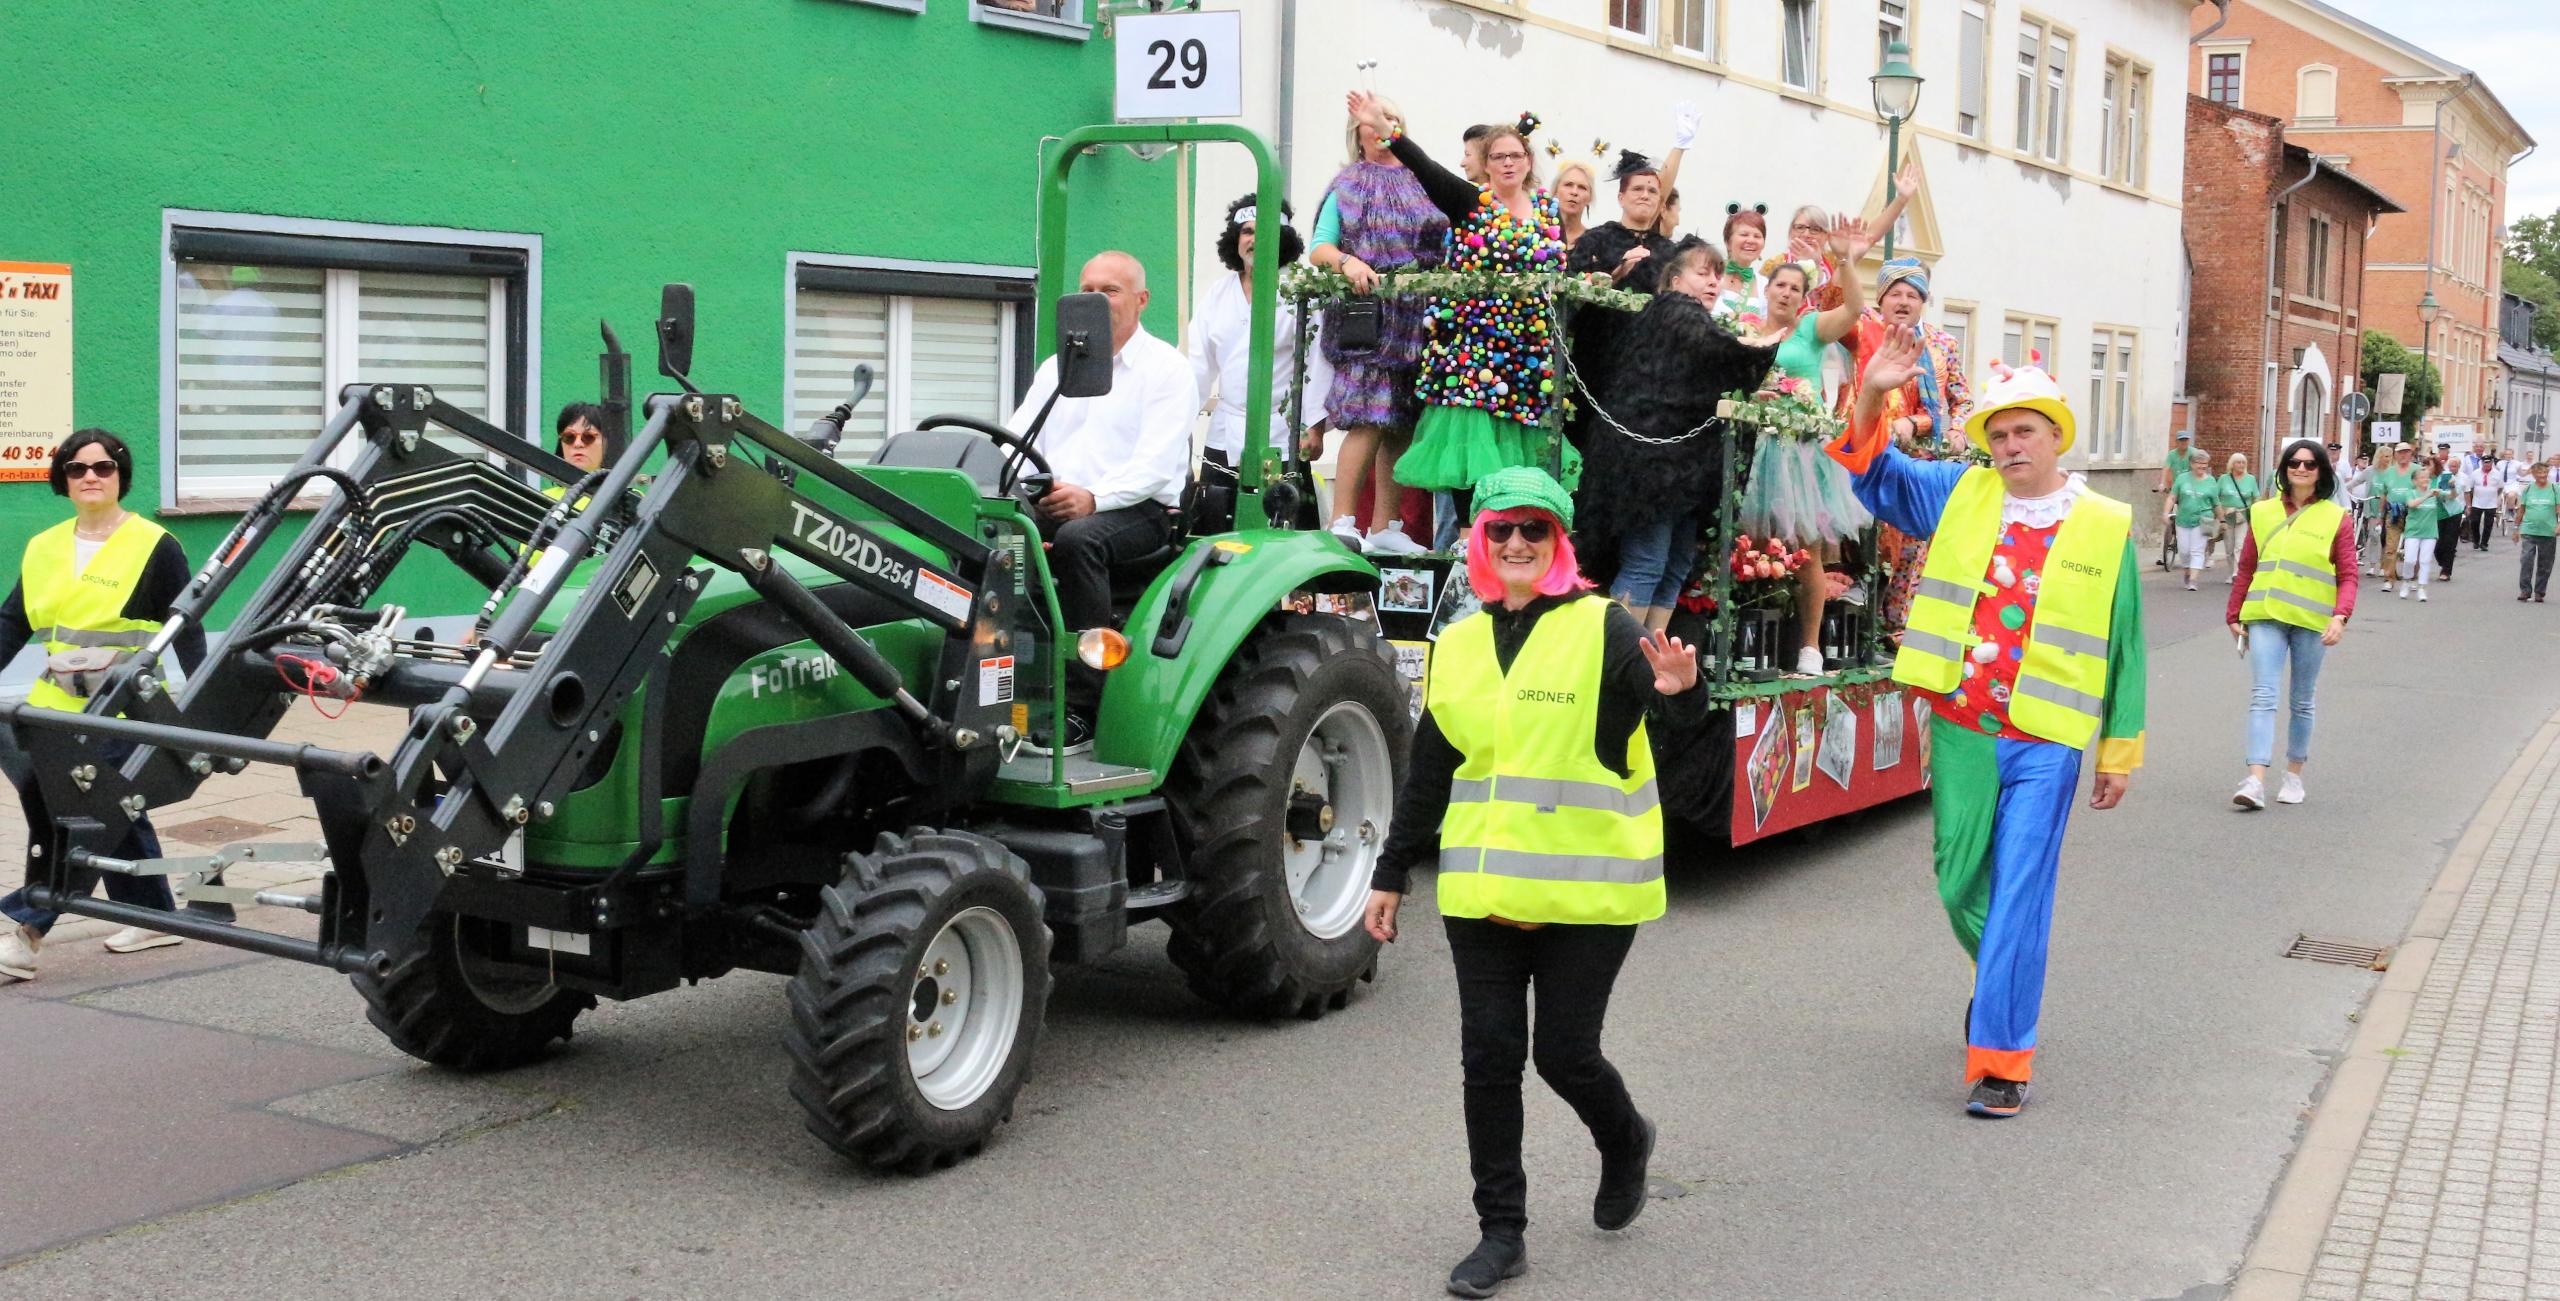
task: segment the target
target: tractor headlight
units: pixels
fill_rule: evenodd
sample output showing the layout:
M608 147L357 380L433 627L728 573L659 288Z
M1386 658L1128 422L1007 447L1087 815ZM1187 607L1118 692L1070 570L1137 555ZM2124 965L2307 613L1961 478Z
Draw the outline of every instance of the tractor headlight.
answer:
M1106 627L1086 629L1079 634L1077 642L1078 659L1088 667L1097 670L1108 670L1120 666L1128 657L1130 646L1128 639L1120 632Z

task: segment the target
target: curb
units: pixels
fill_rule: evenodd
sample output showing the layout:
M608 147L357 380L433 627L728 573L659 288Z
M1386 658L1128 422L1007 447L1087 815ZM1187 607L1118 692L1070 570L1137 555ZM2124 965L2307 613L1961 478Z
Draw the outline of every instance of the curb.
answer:
M2524 781L2560 739L2560 713L2539 727L2517 760L2490 791L2427 892L2386 973L2360 1014L2357 1032L2327 1082L2294 1155L2290 1157L2225 1301L2297 1301L2305 1290L2320 1246L2373 1112L2385 1086L2394 1059L2385 1051L2398 1045L2439 946L2475 870L2497 828L2512 809Z

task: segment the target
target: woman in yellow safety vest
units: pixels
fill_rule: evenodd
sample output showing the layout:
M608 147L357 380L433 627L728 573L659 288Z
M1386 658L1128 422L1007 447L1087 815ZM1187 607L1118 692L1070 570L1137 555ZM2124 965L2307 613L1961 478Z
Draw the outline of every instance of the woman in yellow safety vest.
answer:
M48 472L53 492L72 501L75 517L35 536L26 546L19 581L0 605L0 666L8 666L31 641L40 645L46 659L26 698L30 705L73 711L81 709L115 664L143 646L161 625L192 576L183 548L165 529L121 507L133 479L133 456L123 440L104 429L77 430L54 451ZM33 980L36 952L58 914L29 906L22 889L0 899L0 980ZM49 844L51 822L30 769L9 728L0 731L0 765L18 789L33 845ZM117 902L172 911L175 899L165 877L103 874L109 897ZM177 937L128 926L105 939L110 952L127 953L178 943ZM161 848L147 818L138 816L115 857L158 858ZM204 633L191 622L170 647L191 673L204 657ZM108 757L119 762L130 746L108 745Z
M2282 493L2251 506L2228 599L2226 622L2235 637L2244 642L2254 681L2246 740L2248 772L2232 799L2240 809L2263 810L2274 740L2278 682L2290 663L2290 713L2286 774L2276 802L2297 805L2306 799L2300 773L2307 761L2314 720L2314 692L2326 649L2339 643L2353 610L2358 584L2354 523L2335 499L2336 473L2327 453L2313 440L2296 440L2285 448L2277 464Z
M1600 1048L1602 1025L1611 990L1639 924L1664 912L1662 824L1645 714L1696 724L1706 710L1694 652L1585 588L1568 537L1572 500L1543 470L1514 466L1484 476L1473 488L1477 515L1467 541L1467 579L1486 608L1450 625L1433 650L1406 783L1376 872L1365 924L1374 937L1392 942L1410 867L1437 857L1437 896L1458 980L1465 1117L1482 1241L1449 1275L1451 1293L1482 1298L1525 1269L1526 1179L1522 1163L1522 1066L1533 1057L1529 992L1536 985L1535 1068L1588 1126L1603 1161L1593 1220L1603 1229L1622 1229L1641 1212L1655 1131Z

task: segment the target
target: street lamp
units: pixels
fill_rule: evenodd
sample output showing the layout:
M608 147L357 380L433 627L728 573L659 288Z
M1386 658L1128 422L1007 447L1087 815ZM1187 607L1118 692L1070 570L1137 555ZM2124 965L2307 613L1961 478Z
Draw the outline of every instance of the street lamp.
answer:
M2422 322L2422 366L2417 379L2423 385L2431 373L2432 324L2442 309L2429 288L2422 296L2417 308ZM2413 434L2422 436L2424 432L2424 421L2433 403L2421 403L2414 425Z
M1909 48L1905 42L1893 41L1886 46L1885 60L1870 80L1873 106L1889 127L1888 162L1885 197L1888 206L1897 197L1894 178L1899 166L1898 150L1900 127L1914 114L1924 79L1908 61ZM1894 256L1894 230L1889 226L1884 235L1883 257L1889 261Z

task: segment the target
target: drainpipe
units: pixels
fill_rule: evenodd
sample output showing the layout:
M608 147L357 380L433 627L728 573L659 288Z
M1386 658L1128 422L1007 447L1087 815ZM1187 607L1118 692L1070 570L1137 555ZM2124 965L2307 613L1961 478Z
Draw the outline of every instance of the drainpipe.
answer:
M2317 178L2321 165L2318 156L2313 154L2306 175L2275 195L2270 203L2266 265L2266 290L2268 297L2262 340L2262 354L2271 381L2274 372L2279 326L2283 311L2283 293L2279 278L2277 243L2281 215L2288 197ZM2261 441L2256 464L2262 468L2273 463L2275 442L2274 416L2278 388L2270 382L2261 401Z
M2191 37L2190 44L2196 44L2208 38L2228 22L2230 7L2230 0L2212 0L2217 9L2217 18L2207 28Z
M1294 75L1297 32L1298 0L1282 0L1280 15L1276 153L1279 169L1284 180L1293 176L1294 114Z

